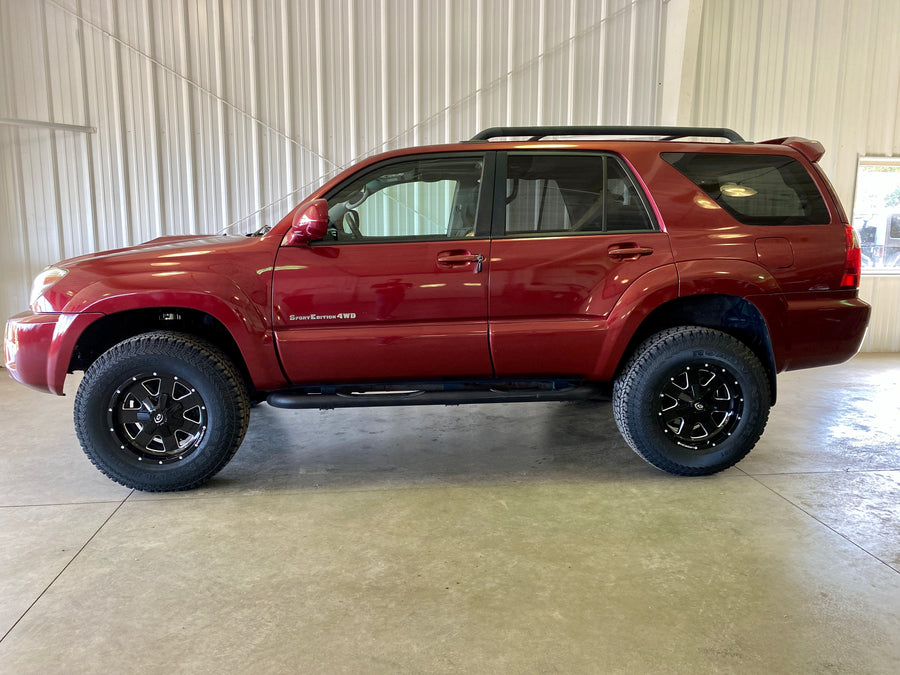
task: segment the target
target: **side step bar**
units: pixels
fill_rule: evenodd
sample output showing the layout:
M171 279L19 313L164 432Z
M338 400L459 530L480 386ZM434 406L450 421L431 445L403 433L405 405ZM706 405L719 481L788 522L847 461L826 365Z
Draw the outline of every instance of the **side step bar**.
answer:
M595 396L605 396L599 387L587 385L576 385L563 388L507 389L433 390L381 391L343 391L334 393L278 392L270 393L266 400L273 407L293 409L327 409L353 407L372 407L406 405L455 405L475 403L498 403L582 400Z

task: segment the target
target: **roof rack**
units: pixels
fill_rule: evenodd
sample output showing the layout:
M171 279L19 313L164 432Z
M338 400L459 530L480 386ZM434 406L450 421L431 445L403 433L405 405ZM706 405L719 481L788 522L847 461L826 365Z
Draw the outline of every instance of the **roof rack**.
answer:
M493 138L502 137L527 136L530 141L536 141L548 136L662 136L664 140L674 140L686 137L695 137L723 138L735 143L746 143L744 139L734 131L726 128L659 126L520 126L516 127L496 127L485 129L471 138L470 142L486 141Z

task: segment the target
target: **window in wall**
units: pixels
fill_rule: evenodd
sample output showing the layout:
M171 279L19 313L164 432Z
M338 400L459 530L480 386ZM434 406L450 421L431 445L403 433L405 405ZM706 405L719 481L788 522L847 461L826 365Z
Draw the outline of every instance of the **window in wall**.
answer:
M880 158L864 157L859 160L853 211L853 225L859 235L862 252L863 270L872 272L889 270L900 273L900 158Z

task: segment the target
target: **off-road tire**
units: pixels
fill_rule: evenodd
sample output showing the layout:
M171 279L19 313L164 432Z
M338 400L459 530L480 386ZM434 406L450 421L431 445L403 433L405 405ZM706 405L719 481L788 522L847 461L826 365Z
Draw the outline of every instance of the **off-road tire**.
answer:
M76 432L85 453L95 466L113 480L128 487L144 491L176 491L194 488L206 482L226 465L240 446L248 425L250 404L246 383L235 365L215 346L187 334L159 331L129 338L106 351L88 368L76 394L74 409Z
M732 466L744 458L760 438L767 422L771 398L769 381L758 357L742 342L729 334L713 329L687 326L668 329L654 335L641 344L615 381L613 389L613 412L621 434L632 449L650 464L672 474L693 476L713 474Z

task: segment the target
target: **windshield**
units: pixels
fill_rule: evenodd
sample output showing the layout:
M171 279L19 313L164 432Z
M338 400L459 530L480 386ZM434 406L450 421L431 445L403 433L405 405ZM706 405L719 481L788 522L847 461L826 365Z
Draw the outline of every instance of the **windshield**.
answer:
M331 171L301 186L289 191L284 195L268 202L263 206L234 220L219 230L218 234L234 236L261 236L267 232L302 201L313 189L326 182L339 173L341 169L336 167Z

